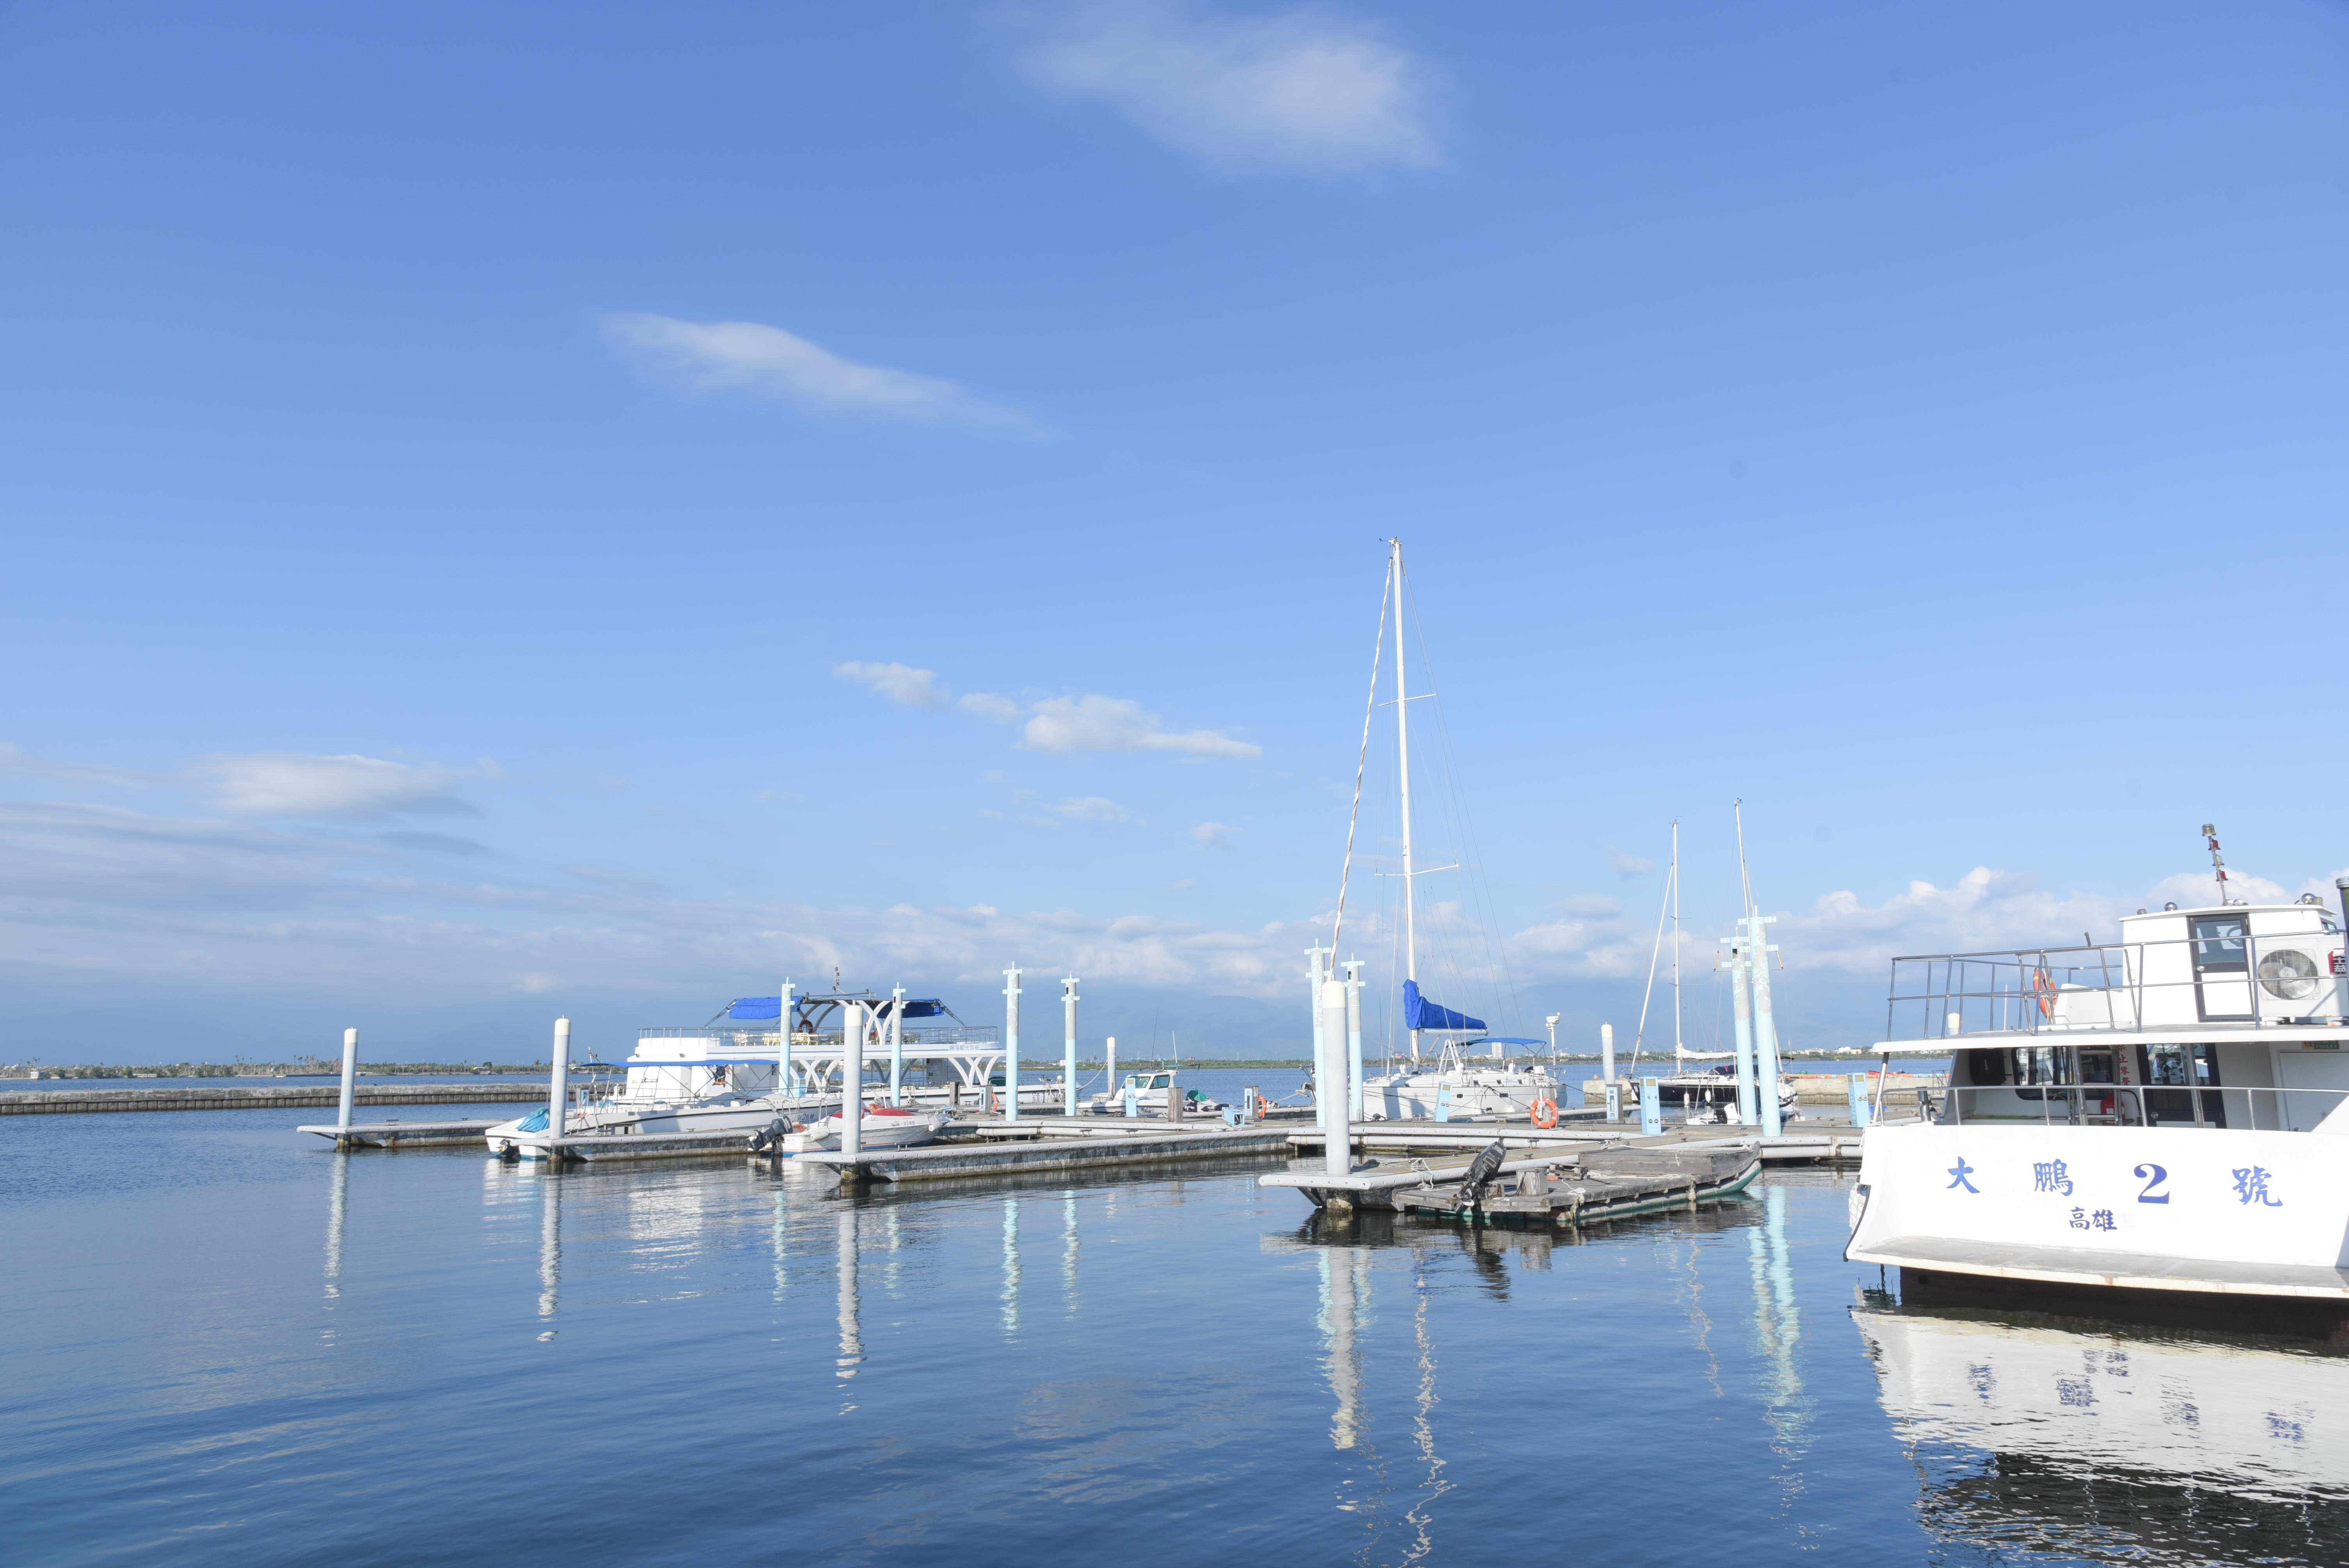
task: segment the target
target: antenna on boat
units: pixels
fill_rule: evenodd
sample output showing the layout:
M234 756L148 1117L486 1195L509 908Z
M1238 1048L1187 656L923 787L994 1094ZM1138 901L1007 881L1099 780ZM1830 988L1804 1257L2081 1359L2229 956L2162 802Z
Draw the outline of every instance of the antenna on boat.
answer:
M2227 884L2229 877L2221 854L2220 843L2215 835L2215 824L2206 823L2201 826L2201 833L2206 839L2218 883L2221 905L2236 903L2229 895Z
M1681 981L1681 892L1678 877L1678 820L1674 819L1671 825L1671 859L1667 879L1671 900L1671 917L1674 951L1672 979L1676 1076L1682 1070L1686 1054L1682 1037Z

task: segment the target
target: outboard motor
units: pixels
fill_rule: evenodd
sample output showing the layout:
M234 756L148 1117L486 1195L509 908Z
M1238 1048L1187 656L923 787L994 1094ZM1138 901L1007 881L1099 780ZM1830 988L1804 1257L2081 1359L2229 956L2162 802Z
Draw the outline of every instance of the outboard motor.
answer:
M1481 1210L1486 1187L1496 1176L1506 1156L1506 1146L1504 1140L1496 1139L1480 1152L1472 1162L1461 1187L1461 1194L1467 1207Z

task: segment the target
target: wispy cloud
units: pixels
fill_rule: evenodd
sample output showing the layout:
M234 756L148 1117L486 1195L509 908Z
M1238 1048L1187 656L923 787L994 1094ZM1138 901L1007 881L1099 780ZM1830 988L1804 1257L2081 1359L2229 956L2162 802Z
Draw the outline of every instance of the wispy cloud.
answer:
M1426 66L1371 24L1309 9L1267 15L1223 15L1175 0L1073 0L1009 14L1021 39L1017 63L1031 83L1060 97L1107 105L1160 140L1220 166L1333 174L1381 167L1425 168L1441 160L1427 118L1431 75Z
M1145 711L1137 701L1095 695L1047 698L1034 705L1024 728L1021 744L1029 749L1049 753L1169 751L1204 758L1252 758L1261 756L1261 748L1215 730L1170 731L1157 715Z
M217 809L241 815L378 820L409 814L477 814L475 808L455 794L455 786L467 779L498 776L497 764L485 759L468 769L409 764L357 755L316 756L286 752L207 755L191 764L188 772L206 789Z
M1052 809L1060 815L1077 820L1093 822L1131 822L1135 820L1132 814L1113 801L1100 796L1066 799Z
M737 391L777 398L811 411L912 421L949 422L1033 430L1033 422L1018 411L981 399L951 381L849 361L789 331L757 322L696 323L652 314L616 312L604 318L607 332L647 373L691 393Z
M948 703L950 695L937 685L935 672L892 662L885 664L851 661L833 665L833 675L866 686L895 703L911 707L937 707Z
M29 754L11 744L0 743L0 774L48 779L67 782L119 788L140 788L158 782L157 776L143 771L104 765L56 760Z
M1197 845L1208 848L1226 848L1233 842L1240 830L1230 826L1212 821L1197 823L1191 830L1191 837Z
M1609 864L1619 876L1627 879L1640 875L1654 870L1654 861L1624 851L1610 844L1607 851Z
M951 702L964 711L1002 725L1022 725L1020 746L1029 750L1052 754L1166 752L1202 758L1246 759L1262 756L1262 748L1215 729L1174 730L1135 700L1092 694L1049 697L1025 704L999 694L981 692L953 697L931 672L897 664L851 663L833 666L835 674L868 686L900 704L936 707Z
M1017 723L1023 711L1020 705L1011 699L991 693L972 693L960 697L958 705L965 710L1001 724Z

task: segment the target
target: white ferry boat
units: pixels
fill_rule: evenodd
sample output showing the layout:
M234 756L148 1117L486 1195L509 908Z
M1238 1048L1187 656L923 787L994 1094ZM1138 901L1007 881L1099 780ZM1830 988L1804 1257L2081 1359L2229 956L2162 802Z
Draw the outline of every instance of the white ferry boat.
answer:
M1880 1122L1866 1131L1847 1258L1901 1270L1902 1289L1951 1299L2059 1295L2077 1300L2258 1307L2304 1329L2349 1334L2349 1024L2342 923L2312 894L2298 903L2164 908L2123 918L2117 944L1895 959L1884 1056L1949 1056L1950 1087L1922 1094L1917 1120Z
M841 992L794 996L788 1058L776 1023L781 1010L778 996L737 998L702 1026L644 1028L627 1061L602 1068L587 1063L576 1103L565 1109L565 1135L718 1131L767 1128L779 1119L801 1128L839 1110L847 1054L841 1026L848 1003L863 1007L866 1020L857 1071L868 1101L885 1102L893 1053L900 1067L898 1097L906 1109L999 1112L1005 1084L1003 1054L992 1026L966 1025L939 999ZM543 1106L530 1115L491 1127L484 1136L492 1151L543 1159L550 1112ZM1060 1078L1022 1077L1019 1097L1021 1109L1056 1109L1061 1104ZM901 1006L894 1046L889 1013Z

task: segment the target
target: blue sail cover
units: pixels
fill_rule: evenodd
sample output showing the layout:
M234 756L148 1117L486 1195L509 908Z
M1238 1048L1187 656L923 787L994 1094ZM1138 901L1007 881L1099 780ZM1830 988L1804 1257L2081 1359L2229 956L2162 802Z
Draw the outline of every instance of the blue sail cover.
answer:
M1484 1022L1430 1002L1422 995L1415 982L1407 980L1404 985L1404 1028L1412 1030L1481 1031L1487 1027Z
M735 999L725 1016L730 1020L771 1020L778 1017L781 1010L779 995ZM910 1019L936 1016L946 1011L942 999L919 999L908 998L905 1006L905 1016Z

